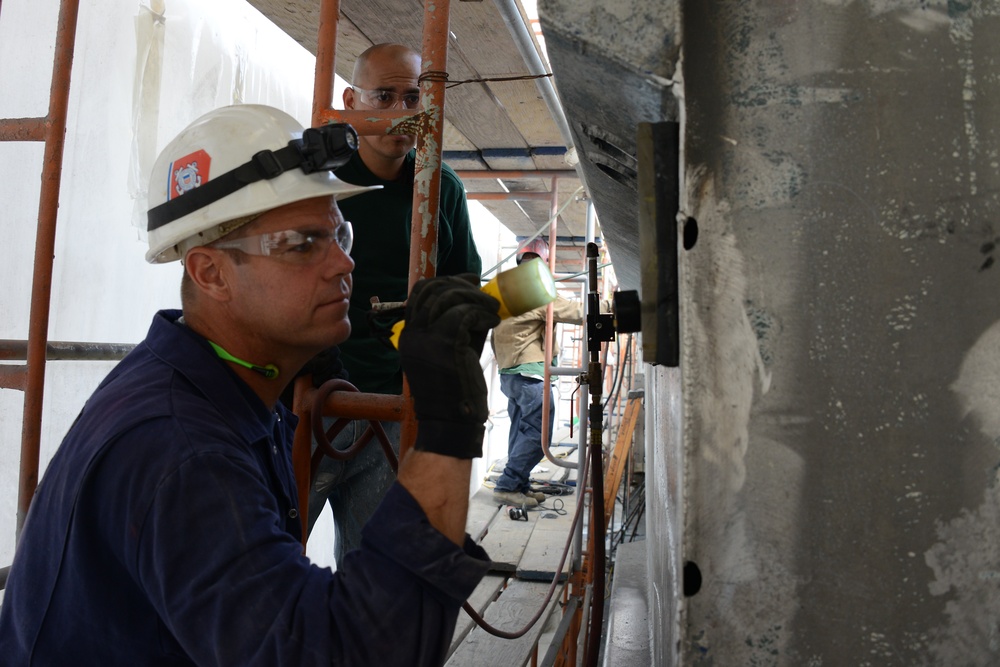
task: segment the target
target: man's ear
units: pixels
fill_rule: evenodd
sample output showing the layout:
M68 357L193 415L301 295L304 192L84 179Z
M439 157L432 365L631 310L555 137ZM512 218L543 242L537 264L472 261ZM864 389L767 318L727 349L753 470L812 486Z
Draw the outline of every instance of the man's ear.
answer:
M354 109L355 97L355 90L351 87L346 87L343 91L342 95L345 109Z
M184 268L197 290L209 298L218 301L227 301L232 297L230 281L231 277L232 261L224 251L212 248L202 247L197 247L190 250L185 257Z

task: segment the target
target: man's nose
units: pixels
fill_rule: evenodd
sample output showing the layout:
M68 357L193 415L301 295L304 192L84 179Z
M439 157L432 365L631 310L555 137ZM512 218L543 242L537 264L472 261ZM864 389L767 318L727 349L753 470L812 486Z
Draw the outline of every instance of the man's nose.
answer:
M332 243L328 251L325 260L326 269L335 275L352 273L355 263L353 259L338 243Z

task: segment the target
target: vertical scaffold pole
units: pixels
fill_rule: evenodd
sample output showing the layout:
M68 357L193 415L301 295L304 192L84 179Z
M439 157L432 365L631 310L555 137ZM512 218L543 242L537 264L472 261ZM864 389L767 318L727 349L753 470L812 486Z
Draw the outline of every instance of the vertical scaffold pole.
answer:
M58 19L48 113L44 121L44 147L33 272L27 355L27 377L25 389L16 525L16 534L19 538L38 481L45 368L50 312L56 229L71 75L79 5L78 0L62 0Z
M418 138L414 180L413 203L409 266L409 289L419 280L436 274L439 202L440 198L441 166L449 28L450 0L427 0L424 4L424 18L421 72L421 102L425 125ZM401 459L412 445L416 435L416 421L412 410L408 410L401 426L400 455ZM404 396L408 403L410 389L404 380Z

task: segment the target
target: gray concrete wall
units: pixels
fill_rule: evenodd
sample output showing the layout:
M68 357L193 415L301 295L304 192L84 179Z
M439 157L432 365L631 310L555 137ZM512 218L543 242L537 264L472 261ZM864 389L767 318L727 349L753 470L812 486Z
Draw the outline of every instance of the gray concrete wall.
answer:
M683 258L683 383L687 469L684 558L698 564L705 583L688 601L682 634L683 665L988 665L1000 662L1000 535L997 466L1000 461L1000 277L992 261L1000 220L1000 79L995 68L1000 49L998 3L890 2L762 3L710 0L684 4L687 213L699 221L700 240Z
M680 4L680 40L664 38L664 52L681 43L684 213L698 221L698 241L681 255L681 369L647 368L650 603L657 665L1000 665L1000 450L1000 277L994 260L1000 232L1000 2L869 0L794 1L688 0ZM643 77L638 59L628 64L606 54L607 41L567 29L549 43L560 93L580 83L558 63L587 59ZM636 122L647 120L627 96L611 86L592 103L613 136L634 136ZM610 238L635 234L634 221L604 212L634 205L621 190L606 198L597 189L595 204ZM683 563L697 565L703 583L696 595L681 595ZM571 122L586 123L590 109L566 107ZM656 4L633 2L636 15Z

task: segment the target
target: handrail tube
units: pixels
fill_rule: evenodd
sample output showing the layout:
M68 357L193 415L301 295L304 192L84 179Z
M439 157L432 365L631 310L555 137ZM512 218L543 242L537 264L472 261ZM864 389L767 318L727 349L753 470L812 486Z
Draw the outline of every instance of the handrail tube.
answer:
M522 200L549 200L553 194L548 192L532 191L491 192L470 192L466 191L466 196L468 200L491 201Z
M578 375L587 371L587 367L550 367L550 375L567 376Z

